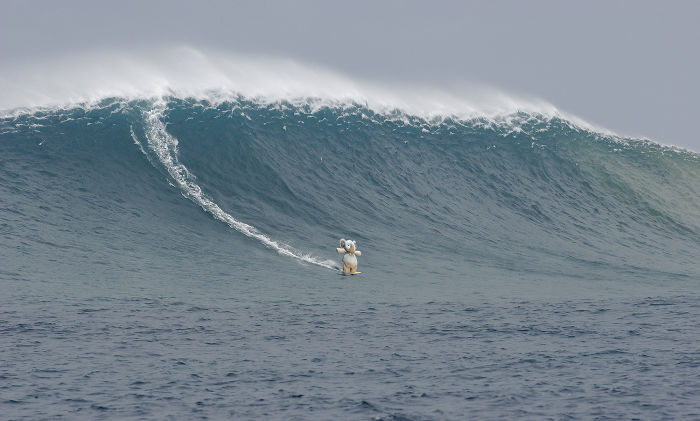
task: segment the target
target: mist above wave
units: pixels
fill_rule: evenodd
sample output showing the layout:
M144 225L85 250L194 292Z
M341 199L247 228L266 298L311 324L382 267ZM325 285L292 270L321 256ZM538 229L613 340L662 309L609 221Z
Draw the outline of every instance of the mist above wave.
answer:
M0 71L1 111L94 104L106 98L138 99L170 96L203 100L218 103L243 96L262 102L292 101L299 102L312 98L318 99L319 105L361 104L380 112L400 111L427 119L447 116L463 119L500 116L521 112L564 118L582 127L593 129L591 125L574 116L563 113L551 104L537 98L520 98L490 87L478 85L465 86L462 93L448 93L426 87L360 81L320 67L303 64L290 59L258 56L254 57L188 47L180 47L147 51L111 52L90 52L42 59L5 67Z

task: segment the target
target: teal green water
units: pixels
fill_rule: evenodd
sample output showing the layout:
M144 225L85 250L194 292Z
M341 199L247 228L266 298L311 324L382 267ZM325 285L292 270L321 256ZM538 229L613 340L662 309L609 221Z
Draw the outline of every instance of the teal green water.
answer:
M363 106L319 107L315 102L263 104L244 98L216 105L187 99L105 100L96 107L32 111L0 119L0 302L2 411L10 418L221 418L342 419L583 418L694 418L700 416L697 339L700 302L700 160L696 153L589 131L562 119L523 113L488 119L427 121L401 112L379 113ZM360 277L339 276L340 257L334 251L340 237L358 241Z

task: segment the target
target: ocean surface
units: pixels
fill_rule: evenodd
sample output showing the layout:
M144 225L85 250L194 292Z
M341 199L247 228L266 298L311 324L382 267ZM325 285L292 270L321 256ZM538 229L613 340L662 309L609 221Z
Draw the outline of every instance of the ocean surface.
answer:
M108 98L89 104L15 110L0 117L0 419L273 419L298 420L623 419L700 419L700 154L596 131L561 117L520 110L486 118L426 117L399 110L378 110L364 103L335 103L312 97L293 101L262 101L242 95L217 101L168 94L152 98ZM360 276L340 275L339 238L357 240Z

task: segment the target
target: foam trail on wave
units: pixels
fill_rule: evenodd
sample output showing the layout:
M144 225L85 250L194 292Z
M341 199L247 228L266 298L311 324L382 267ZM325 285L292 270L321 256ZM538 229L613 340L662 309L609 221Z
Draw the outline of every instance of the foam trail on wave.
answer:
M178 159L178 140L167 132L162 119L166 106L165 100L157 100L152 109L144 113L146 123L145 134L148 148L157 156L158 160L165 168L181 190L183 194L217 219L225 223L230 227L249 237L257 240L266 246L277 251L281 255L292 257L298 260L330 269L337 269L335 262L331 260L321 260L313 256L301 253L268 237L260 232L257 228L236 219L221 208L204 194L200 186L192 180L192 176L188 169ZM134 141L141 149L145 153L142 145L132 130L131 134Z

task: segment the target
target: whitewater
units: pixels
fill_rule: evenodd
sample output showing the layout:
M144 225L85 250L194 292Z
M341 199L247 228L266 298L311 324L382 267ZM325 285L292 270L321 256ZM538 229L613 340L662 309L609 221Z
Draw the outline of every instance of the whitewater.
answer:
M0 297L1 413L9 419L82 418L395 419L612 418L693 419L700 415L697 342L700 307L700 156L695 152L612 133L563 112L547 102L477 86L450 93L360 81L322 69L272 57L245 57L187 48L151 53L98 53L52 60L50 77L43 62L3 68L0 79ZM358 241L360 277L341 277L335 248L340 237Z
M177 140L168 134L163 123L160 119L166 104L162 101L158 101L150 112L146 112L148 146L156 155L160 163L165 166L168 172L181 188L184 193L217 219L226 223L231 227L249 237L255 238L265 245L276 250L279 254L292 257L302 261L318 265L330 269L338 269L337 265L333 265L333 261L320 261L310 256L301 254L292 250L289 246L282 245L260 233L253 227L234 218L225 212L217 205L204 195L201 188L195 183L191 181L191 176L187 168L180 164L177 155ZM141 151L146 155L144 148L132 130L131 133L135 143L139 146Z

